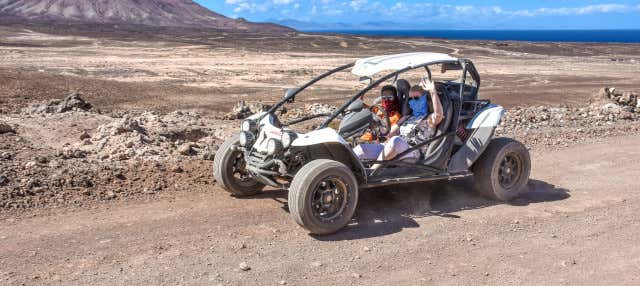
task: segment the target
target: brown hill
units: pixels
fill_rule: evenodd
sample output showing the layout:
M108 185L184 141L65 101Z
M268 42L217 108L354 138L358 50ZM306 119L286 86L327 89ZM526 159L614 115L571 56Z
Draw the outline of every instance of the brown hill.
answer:
M0 0L0 18L25 19L30 22L61 23L77 22L133 25L144 25L160 27L183 27L207 29L261 32L289 32L294 30L287 27L269 23L254 23L239 19L232 19L216 13L190 0Z

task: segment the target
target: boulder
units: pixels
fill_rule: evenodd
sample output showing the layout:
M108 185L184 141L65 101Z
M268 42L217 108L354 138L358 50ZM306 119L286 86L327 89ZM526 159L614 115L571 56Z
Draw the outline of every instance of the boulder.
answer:
M244 101L239 101L233 106L231 111L224 116L224 119L230 120L239 119L243 119L248 117L256 113L268 110L271 107L268 105L266 105L260 102L250 102L248 103Z
M84 100L79 93L74 92L70 94L61 100L55 99L50 101L46 103L33 105L29 111L31 113L62 113L70 111L87 111L91 109L92 105Z
M10 125L5 123L0 122L0 134L11 133L15 134L16 132L14 128Z
M81 98L80 93L72 93L64 98L57 107L56 113L60 113L67 112L73 110L80 110L87 111L91 109L92 105Z
M0 186L5 186L9 184L9 180L7 176L3 175L0 175Z
M189 142L181 145L178 149L179 154L187 156L193 155L195 152L193 148L199 146L195 143L193 142Z

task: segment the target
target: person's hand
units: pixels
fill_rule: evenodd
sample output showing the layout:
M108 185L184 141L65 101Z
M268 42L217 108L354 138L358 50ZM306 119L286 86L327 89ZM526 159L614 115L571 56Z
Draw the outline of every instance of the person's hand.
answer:
M430 91L434 90L435 86L433 82L427 78L423 78L419 84L422 88L428 91Z

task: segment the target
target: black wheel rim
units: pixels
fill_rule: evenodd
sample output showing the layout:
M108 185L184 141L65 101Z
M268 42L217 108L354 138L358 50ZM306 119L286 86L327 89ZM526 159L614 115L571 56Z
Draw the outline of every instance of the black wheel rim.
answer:
M327 177L326 179L320 180L314 189L311 198L311 207L314 216L322 221L332 221L342 216L343 213L346 208L348 201L348 187L343 181L336 177Z
M244 156L242 152L234 152L231 159L232 160L231 165L231 171L233 179L238 185L247 187L252 186L256 183L251 177L249 173L247 172L246 167L246 162Z
M515 153L507 153L501 161L499 168L499 182L502 187L506 189L510 189L516 185L522 175L523 166L522 165L522 158Z

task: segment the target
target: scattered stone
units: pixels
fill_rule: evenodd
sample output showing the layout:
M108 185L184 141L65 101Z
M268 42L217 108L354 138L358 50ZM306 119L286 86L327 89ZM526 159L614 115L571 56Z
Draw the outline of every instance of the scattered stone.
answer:
M243 271L249 271L251 268L247 263L243 262L242 261L239 265L239 269Z
M43 104L36 104L31 106L28 113L62 113L72 111L87 111L91 109L92 105L84 100L79 93L72 93L68 95L68 96L61 100L55 99Z
M1 123L0 121L0 134L11 133L15 134L16 132L14 128L10 125L5 123Z
M372 250L368 247L366 246L362 249L366 252L370 252Z
M114 192L110 190L108 192L107 190L106 197L108 199L112 199L116 198L116 196L115 192Z
M578 262L574 259L571 259L567 261L563 261L562 260L561 265L564 267L573 266L571 265L576 265L577 263Z
M0 175L0 186L4 186L8 185L10 181L9 181L8 177L4 175Z
M205 151L204 153L203 151L202 158L203 160L214 161L215 159L216 152L214 151Z
M71 159L75 159L86 158L87 156L87 152L79 149L66 149L62 151L58 154L59 158L66 160Z
M47 157L43 156L37 156L35 159L36 162L42 164L46 164L50 161L49 160Z
M316 261L317 262L312 262L311 265L313 267L317 267L315 268L320 267L324 265L320 262Z
M94 144L88 148L95 150L96 156L102 160L111 159L121 161L139 158L149 159L154 157L159 159L163 158L174 157L177 151L189 155L195 155L210 150L209 146L221 143L213 136L221 127L193 127L197 126L211 126L211 124L204 124L201 117L197 113L176 111L165 115L160 115L154 112L145 112L139 115L124 114L121 119L99 126L94 133L91 139ZM191 150L187 150L185 144L191 144ZM198 147L198 152L192 149ZM201 144L206 147L200 148Z
M177 164L175 167L174 165L171 169L172 172L177 173L181 173L185 171L179 166Z
M9 152L3 152L1 153L0 154L0 160L11 160L13 158L13 154Z
M284 280L281 280L277 283L280 285L285 285L288 283Z
M361 274L357 273L352 273L352 277L356 278L357 279L361 278L362 277Z
M91 138L91 134L90 136L87 131L83 131L79 138L80 138L80 140L90 139Z
M556 107L546 106L515 107L508 110L496 131L497 135L515 138L522 141L528 146L539 145L568 146L570 142L579 142L586 136L607 136L607 134L596 134L594 129L601 129L607 126L617 129L621 127L611 125L618 122L622 123L622 128L634 121L640 120L640 108L635 108L638 104L638 95L633 92L621 92L613 88L606 87L600 90L590 101L590 105L581 107L570 107L562 105ZM551 128L560 132L546 132Z
M187 156L193 155L195 152L193 148L198 146L198 145L192 142L188 142L190 143L185 143L181 145L178 149L179 154Z
M244 119L256 113L268 110L271 107L268 105L266 105L260 102L250 102L248 103L244 101L240 101L234 105L229 113L225 114L223 118L227 120Z
M30 169L36 166L37 164L38 163L34 161L30 161L28 162L24 165L25 169Z

